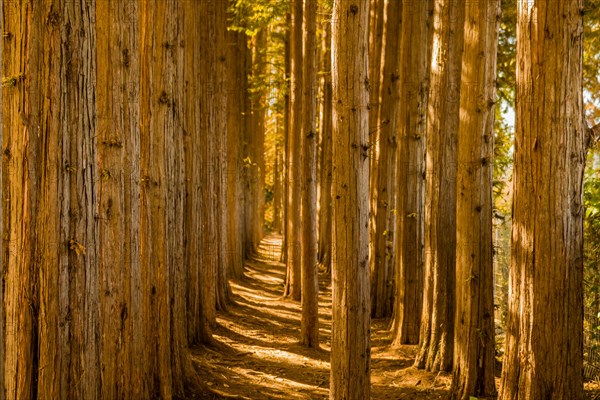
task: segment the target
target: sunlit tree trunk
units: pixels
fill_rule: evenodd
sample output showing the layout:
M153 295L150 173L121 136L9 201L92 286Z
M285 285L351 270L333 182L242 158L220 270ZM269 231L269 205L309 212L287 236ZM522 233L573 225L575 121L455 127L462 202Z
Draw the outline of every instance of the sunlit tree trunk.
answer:
M385 17L387 24L384 57L382 68L381 97L381 104L374 106L380 108L378 125L379 137L379 164L374 193L377 200L371 213L375 215L371 229L374 233L372 238L373 246L370 260L371 278L371 312L373 317L378 318L391 316L393 299L394 261L395 246L394 239L395 234L396 164L396 156L398 141L398 117L400 94L399 79L400 61L399 52L402 12L402 1L386 1ZM370 117L374 115L371 111Z
M425 142L428 88L428 37L429 1L405 1L402 6L402 24L400 80L401 99L398 120L398 166L396 196L397 200L396 243L396 277L394 319L394 345L418 343L422 305L424 252L423 254L424 237Z
M317 0L304 0L303 40L304 44L303 59L303 76L302 99L303 104L302 137L302 253L302 299L301 342L308 347L319 347L318 295L319 289L318 279L317 238L317 182L316 178L317 170L317 37L316 33L317 23Z
M467 400L472 396L481 397L495 395L494 372L495 353L494 342L493 272L492 233L492 174L495 95L496 58L498 36L499 0L478 0L467 3L465 11L464 36L464 49L462 63L460 100L460 116L457 153L458 166L457 173L456 256L456 297L454 373L451 391L455 399Z
M327 272L331 272L332 232L332 199L331 195L332 181L332 109L331 54L331 23L328 21L324 23L323 48L323 100L321 104L321 125L320 130L321 134L320 175L319 242L319 261L324 267Z
M289 170L290 166L289 162L290 154L290 135L291 127L290 123L291 109L290 95L291 87L290 83L291 65L291 50L290 45L291 33L289 28L285 33L284 57L286 90L284 96L284 134L283 171L283 178L282 182L283 190L283 211L282 226L283 234L280 261L287 264L287 251L289 219L288 208L290 203L289 196ZM286 15L286 21L289 27L291 24L291 15L288 11Z
M424 293L420 340L420 350L416 358L415 366L432 371L448 371L452 369L454 344L454 323L456 244L456 175L457 161L456 156L459 119L460 85L464 20L464 5L451 0L444 0L435 3L433 30L433 51L430 70L431 87L428 103L427 152L426 166L425 245Z
M289 155L288 168L288 208L287 221L288 225L287 234L287 272L284 295L300 301L301 295L301 187L301 166L302 104L302 84L303 80L302 55L302 43L303 33L302 29L303 13L303 0L292 0L292 6L290 44L291 76L290 99L291 108L290 117L290 126L288 136Z
M385 9L390 0L370 0L369 39L369 132L370 182L370 203L371 211L369 223L370 225L369 253L371 258L375 254L376 218L378 187L378 182L379 158L381 149L379 123L379 116L382 105L381 101L382 71L383 58L386 56L384 51L386 39L386 31L389 25L385 20ZM398 0L394 2L401 7L402 0Z
M582 185L586 157L584 115L582 92L582 1L520 0L517 11L517 71L516 118L511 265L506 351L503 368L501 398L510 400L531 399L582 399L583 317L583 224Z
M333 105L333 197L335 246L333 260L333 302L330 399L368 399L370 392L370 340L369 235L369 208L368 65L368 33L369 1L335 0L332 19Z

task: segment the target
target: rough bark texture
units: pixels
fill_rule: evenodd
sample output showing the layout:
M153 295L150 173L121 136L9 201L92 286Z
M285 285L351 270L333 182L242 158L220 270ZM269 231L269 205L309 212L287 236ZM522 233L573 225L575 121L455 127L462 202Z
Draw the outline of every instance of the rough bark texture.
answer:
M420 349L415 361L415 366L432 371L451 371L453 361L456 248L456 192L457 144L459 120L461 64L463 42L464 6L452 0L443 0L435 3L433 30L432 54L430 71L431 86L428 104L427 151L426 168L425 241L424 296L421 324Z
M586 155L582 92L582 1L522 0L518 2L517 47L517 90L513 209L513 219L507 338L502 380L501 398L510 400L525 399L569 399L578 400L583 398L582 367L582 318L583 228L582 183Z
M292 0L292 7L290 45L291 75L290 102L291 106L288 142L289 149L288 172L288 187L287 238L286 242L287 248L287 272L284 295L300 301L301 295L301 236L302 232L301 225L301 164L302 128L301 122L302 114L302 83L303 79L302 54L302 43L303 33L302 29L303 13L303 0Z
M334 229L335 245L333 263L333 306L330 399L369 399L370 390L370 288L368 251L369 229L369 210L368 65L368 36L369 2L356 0L335 0L333 11L333 49L332 53L333 71L333 165Z
M316 23L317 19L317 0L304 0L303 40L304 44L303 58L303 77L302 100L303 104L302 139L302 247L302 293L301 342L308 347L319 347L318 295L319 291L318 273L317 242L317 183L316 179L317 169L317 51Z
M375 216L371 229L374 233L372 238L373 246L370 260L371 264L371 313L374 318L391 317L393 301L395 246L394 240L395 235L396 165L396 157L398 142L398 116L400 95L399 80L400 61L399 54L399 48L401 32L402 8L402 1L386 1L385 17L387 24L384 57L382 65L381 104L375 106L380 109L378 126L379 134L379 165L376 180L375 194L377 201L372 212Z
M462 64L458 148L456 236L456 299L454 373L451 391L454 398L461 400L474 396L479 397L493 396L496 392L494 380L495 349L494 344L493 270L492 235L492 168L495 97L496 57L498 34L499 0L478 0L467 3L465 11L464 36L464 50Z
M398 120L399 125L398 164L398 171L396 195L397 200L396 253L396 297L394 311L394 345L407 344L417 344L419 340L420 323L422 306L424 248L424 204L425 174L425 143L428 89L428 19L429 1L405 1L403 5L400 80L401 99Z
M182 397L186 386L197 384L187 351L188 340L208 340L201 287L205 282L200 249L200 233L206 237L199 218L187 218L197 213L200 197L199 155L205 131L201 131L198 95L208 93L198 72L187 65L206 67L209 57L200 57L199 47L192 45L209 11L201 2L153 1L132 2L79 0L75 1L24 1L4 20L8 31L2 77L15 77L3 89L3 120L3 170L8 174L3 183L3 274L1 347L3 351L0 398L68 398L72 399ZM207 115L225 103L222 88L207 103ZM219 192L208 215L216 215L224 193ZM213 170L206 178L222 179L223 174ZM215 20L224 33L225 18Z
M328 274L331 270L332 236L332 199L331 195L332 183L332 92L331 69L332 62L331 57L331 22L327 20L324 24L323 49L323 100L321 104L321 121L320 134L321 132L320 175L319 234L319 261Z

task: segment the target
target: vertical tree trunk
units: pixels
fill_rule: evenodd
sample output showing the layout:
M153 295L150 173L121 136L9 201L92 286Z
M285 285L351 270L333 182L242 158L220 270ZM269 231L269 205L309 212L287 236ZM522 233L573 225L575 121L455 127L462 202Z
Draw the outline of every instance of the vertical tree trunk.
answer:
M280 147L277 143L275 146L275 154L273 178L273 231L281 234L281 206L280 208L281 201L280 178L281 171L280 154Z
M370 341L369 234L369 208L368 65L368 31L369 1L335 0L333 11L332 45L333 77L333 168L334 226L335 246L333 262L333 305L330 399L346 399L353 398L368 399L370 394Z
M304 44L303 58L303 76L302 99L303 104L302 137L302 236L302 297L301 342L308 347L319 347L318 295L319 289L318 279L317 238L317 183L316 179L317 171L317 40L316 32L317 18L317 0L304 0L303 40Z
M289 201L288 205L287 256L287 272L284 295L300 301L301 295L301 211L301 156L302 134L302 89L303 85L302 50L302 43L303 33L302 29L303 13L303 0L292 0L292 13L290 46L291 72L291 80L290 101L291 105L289 137L288 142L289 147L288 190Z
M320 130L322 139L321 154L320 187L319 230L319 261L324 267L327 272L331 272L332 232L332 199L331 195L332 183L332 92L331 69L332 64L331 55L331 21L326 21L324 26L323 51L324 55L323 64L324 68L323 73L323 100L321 106L321 113L322 117Z
M291 34L291 29L287 29L285 33L285 53L284 57L285 61L285 73L286 91L284 95L284 137L283 168L284 170L282 183L283 187L283 217L282 221L283 231L283 236L280 261L287 264L287 252L289 217L288 207L290 203L289 195L290 157L290 137L291 127L290 123L291 109L290 95L291 89L290 81L291 77L291 48L290 44ZM286 13L286 23L291 27L291 13Z
M424 252L423 254L424 238L425 142L428 87L428 20L429 0L428 1L403 2L403 9L401 49L400 87L401 93L399 116L398 173L396 195L397 200L396 255L396 295L394 311L394 345L407 344L417 344L419 340L420 323L422 304Z
M496 64L496 57L498 34L499 0L477 0L466 4L460 99L460 116L457 157L458 163L457 177L456 252L456 299L454 373L451 391L455 399L468 399L472 396L491 396L495 395L494 372L495 351L494 344L493 270L492 237L492 170Z
M385 53L387 30L389 25L385 20L385 12L386 6L390 3L389 0L370 0L369 41L369 129L370 185L370 205L371 211L369 223L370 225L369 253L371 258L375 254L376 218L376 214L378 198L378 176L380 151L381 151L379 118L382 105L381 99L382 75L382 66ZM394 2L401 7L402 0L398 0Z
M456 253L456 158L460 104L460 82L464 21L464 6L450 0L435 2L433 30L433 51L430 70L431 86L428 102L428 111L426 176L425 229L425 265L423 309L421 322L420 349L414 365L432 371L448 371L452 369L454 342L454 320Z
M230 295L230 289L227 276L228 266L229 239L227 234L228 218L227 185L227 138L228 134L227 121L227 71L226 66L228 50L226 37L227 31L227 1L221 0L209 3L209 15L214 17L210 19L211 35L214 39L209 42L214 46L212 51L215 57L213 94L214 118L214 136L216 141L215 156L215 171L217 182L217 230L217 239L216 246L218 254L216 290L217 310L225 311ZM264 181L263 134L264 128L256 134L260 139L257 144L259 156L258 163L261 172L259 176L259 199L264 198L260 183ZM260 228L255 240L260 241L262 234L262 211L264 207L263 203L259 200L257 222ZM264 111L258 120L264 125Z
M399 80L400 60L398 56L400 40L402 12L402 1L387 1L385 13L387 24L384 57L382 64L381 104L375 106L380 109L379 132L379 165L376 180L375 195L377 200L371 213L375 215L372 231L373 250L371 254L371 312L372 316L378 318L390 316L392 311L395 250L394 238L395 234L395 211L396 164L398 117L400 95Z
M517 11L517 90L513 209L512 249L506 349L502 379L501 398L513 400L534 398L579 400L583 398L582 367L582 323L583 225L582 184L586 156L582 90L582 0L553 1L545 0L526 1L520 0Z
M253 110L252 108L253 118L252 143L254 168L256 169L254 186L255 190L255 201L253 231L253 242L255 252L263 236L264 214L264 209L265 197L264 192L265 172L264 149L265 126L266 116L266 100L265 89L261 88L254 99ZM268 29L265 27L260 29L256 36L255 52L253 62L253 76L260 77L265 75L267 67L267 51Z
M227 173L228 207L229 211L227 240L230 246L228 253L229 273L231 277L239 278L243 277L244 249L244 218L243 218L245 199L242 176L243 160L244 122L246 117L243 111L243 102L246 95L243 84L244 64L244 56L247 39L244 33L232 30L228 32L228 50L227 59L231 61L227 63L227 111L228 115L227 126Z
M36 75L38 71L40 45L33 35L39 33L42 17L42 5L29 2L19 2L8 5L13 7L13 12L4 14L4 31L8 36L4 41L2 72L3 99L2 106L4 119L3 146L3 170L5 177L3 184L3 272L4 286L3 308L4 330L2 395L8 399L36 397L37 368L39 364L37 354L37 325L36 321L39 304L36 288L37 270L34 260L36 253L34 238L37 188L37 162L45 166L49 162L40 160L35 139L39 133L41 90L42 83ZM48 246L57 245L54 237Z

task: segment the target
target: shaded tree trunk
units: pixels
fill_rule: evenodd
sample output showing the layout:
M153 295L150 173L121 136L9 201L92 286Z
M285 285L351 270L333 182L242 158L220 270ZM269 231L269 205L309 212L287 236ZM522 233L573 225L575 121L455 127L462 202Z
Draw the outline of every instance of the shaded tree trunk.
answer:
M381 105L375 105L379 110L379 120L377 128L379 132L379 164L374 193L377 200L371 213L375 215L372 228L373 234L373 250L371 254L371 313L374 318L390 317L392 312L395 248L394 238L395 234L396 162L399 102L400 98L399 77L400 63L399 50L402 14L402 1L387 1L385 13L387 25L382 75Z
M455 399L467 400L472 396L495 396L494 369L495 356L494 339L492 213L492 176L496 63L499 11L499 0L479 0L467 3L465 11L464 38L464 50L462 64L460 100L460 117L457 156L458 163L457 176L456 253L456 308L455 325L454 372L451 392Z
M368 399L370 394L370 341L369 234L369 206L368 67L368 35L369 1L334 0L333 12L332 41L333 81L333 167L334 226L335 246L333 262L333 301L330 399L342 399L355 398Z
M517 71L516 118L511 265L506 349L502 378L501 398L510 400L525 399L582 399L583 317L583 222L582 189L586 152L586 143L582 89L582 0L555 1L543 0L528 1L520 0L517 11Z
M394 345L419 343L419 337L423 290L424 236L425 144L428 89L428 37L429 1L407 2L402 5L402 25L400 83L401 96L399 115L398 172L396 194L397 201L396 242L396 277L393 340Z
M301 224L301 189L302 185L301 177L302 113L302 89L303 85L302 50L302 43L303 33L302 29L303 13L303 0L292 0L292 7L290 43L291 77L290 104L291 104L289 136L288 137L289 155L288 170L288 207L287 222L288 226L287 233L287 269L284 296L290 297L295 300L301 300L301 235L302 231Z
M316 34L317 22L317 0L304 0L303 40L304 44L303 58L303 77L302 100L303 104L302 137L302 237L302 295L301 342L308 347L319 347L318 295L319 291L318 274L318 262L317 253L318 249L317 236L317 183L316 179L317 171L317 38Z
M331 22L327 20L324 24L323 51L323 100L321 106L321 113L322 117L320 130L321 134L321 148L320 193L319 216L319 261L324 267L326 272L331 272L332 234L332 199L331 195L332 183L332 92L331 69Z
M435 3L433 30L433 50L430 73L431 86L428 103L427 152L426 167L425 238L424 296L420 338L420 349L416 357L415 366L432 371L450 371L453 363L454 337L454 320L456 253L456 175L457 161L456 157L460 106L460 85L464 21L464 6L451 0L444 0Z

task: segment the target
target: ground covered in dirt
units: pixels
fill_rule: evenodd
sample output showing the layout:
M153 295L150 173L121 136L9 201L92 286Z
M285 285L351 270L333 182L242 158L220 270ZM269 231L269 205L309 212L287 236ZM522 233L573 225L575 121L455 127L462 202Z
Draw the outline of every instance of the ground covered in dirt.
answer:
M217 319L218 325L214 330L215 346L204 346L193 350L194 365L207 393L197 394L193 398L210 399L328 399L331 314L331 283L323 274L320 283L320 319L321 349L309 349L299 344L300 330L300 303L281 298L285 277L285 265L279 262L280 252L280 237L270 236L261 243L259 255L246 263L246 279L231 282L235 303L231 305L227 313L221 313ZM407 346L397 349L390 349L391 336L388 327L388 321L377 320L373 322L372 339L371 399L401 400L433 400L446 398L452 377L446 373L432 374L412 367L417 346ZM597 385L587 384L586 399L600 399Z

